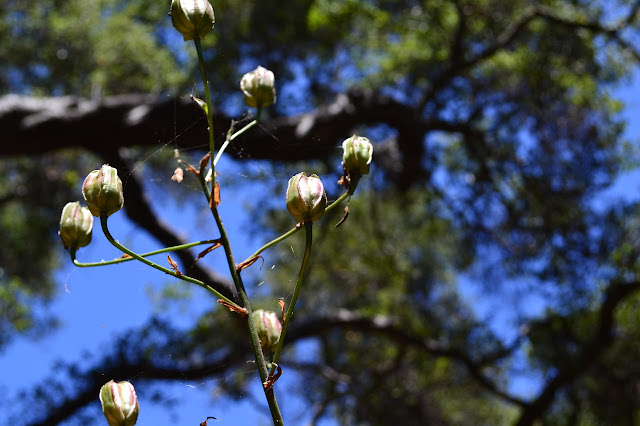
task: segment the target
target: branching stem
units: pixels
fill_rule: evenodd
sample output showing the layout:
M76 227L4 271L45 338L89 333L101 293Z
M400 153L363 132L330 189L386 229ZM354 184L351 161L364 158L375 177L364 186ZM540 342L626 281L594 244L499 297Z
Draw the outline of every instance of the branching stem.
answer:
M199 62L204 86L207 109L208 128L211 160L211 191L208 187L203 177L200 178L203 191L209 202L210 208L220 233L220 240L224 249L230 273L234 282L242 306L247 312L247 324L252 347L262 384L268 379L267 365L261 348L256 326L251 315L252 311L250 303L234 258L228 236L219 214L215 200L211 200L216 184L215 166L220 157L215 155L215 150L213 132L212 113L210 95L200 40L196 37L194 40L198 54ZM264 389L274 425L280 426L284 424L273 389ZM223 151L231 140L255 125L258 121L254 120L238 132L228 137L221 151Z
M238 306L238 305L210 286L197 279L183 275L155 263L136 253L122 245L116 240L113 237L108 229L107 222L107 216L103 214L100 218L102 229L108 241L117 248L123 252L145 264L181 280L195 284L205 289L215 295L219 299L221 299L234 306Z
M270 373L270 376L274 374L284 342L287 329L292 319L296 302L306 270L311 251L312 243L312 222L305 222L304 226L306 237L305 251L293 295L283 321L281 333L279 341L273 357L272 366Z
M141 257L147 257L168 252L177 251L190 248L195 246L215 243L219 240L204 240L202 241L194 242L186 244L164 248L138 255ZM75 266L80 267L91 267L111 265L134 260L134 257L123 257L115 259L109 261L89 262L86 263L80 262L76 259L76 250L71 250L70 252L71 258Z

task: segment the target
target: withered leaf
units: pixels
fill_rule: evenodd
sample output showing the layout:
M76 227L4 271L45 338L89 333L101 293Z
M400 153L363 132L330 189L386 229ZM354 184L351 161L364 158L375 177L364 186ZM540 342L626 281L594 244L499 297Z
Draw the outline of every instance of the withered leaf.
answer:
M172 268L176 273L179 276L183 276L183 274L179 271L177 262L172 259L170 255L167 255L168 261Z

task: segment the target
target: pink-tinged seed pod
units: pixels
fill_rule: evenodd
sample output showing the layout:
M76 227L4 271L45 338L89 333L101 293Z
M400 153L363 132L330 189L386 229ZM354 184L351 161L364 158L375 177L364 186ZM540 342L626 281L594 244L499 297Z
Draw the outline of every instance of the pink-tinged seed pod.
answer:
M122 182L118 176L116 169L107 165L103 165L100 170L94 170L85 178L82 188L82 192L89 209L94 216L99 217L103 215L109 216L122 208L124 203Z
M139 411L139 403L133 386L130 382L124 381L117 383L112 380L102 386L99 396L102 405L102 409L109 426L132 426L136 424Z
M77 250L78 248L87 246L92 240L93 216L87 207L81 207L79 202L69 202L64 207L61 216L59 229L58 233L66 250L67 249Z
M258 108L262 108L274 104L276 100L275 79L273 72L259 65L255 70L247 73L243 76L240 83L240 87L243 93L244 101L249 107Z
M213 29L215 20L214 12L212 7L208 0L172 0L170 13L173 26L182 34L185 41L192 40L196 38L202 39L208 33Z
M262 348L271 352L274 352L278 344L281 334L282 326L276 313L272 311L267 311L260 309L252 312L252 317L255 324Z
M313 222L318 220L323 216L327 203L327 197L322 183L319 177L315 174L308 176L304 173L299 173L289 180L286 196L286 206L291 215L299 222Z
M343 147L343 169L353 175L365 175L369 173L369 169L372 159L373 147L369 140L365 137L353 135L353 136L345 140L342 145Z

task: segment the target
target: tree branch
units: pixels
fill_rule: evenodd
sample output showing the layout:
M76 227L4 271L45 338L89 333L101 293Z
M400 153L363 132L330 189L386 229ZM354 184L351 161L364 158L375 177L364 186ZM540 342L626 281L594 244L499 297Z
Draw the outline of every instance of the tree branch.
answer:
M613 338L614 316L616 308L628 297L640 290L640 282L635 282L624 284L615 281L610 284L605 293L604 301L599 310L597 328L591 340L575 358L572 362L566 362L567 367L557 372L555 376L547 382L537 398L530 403L526 404L520 415L517 424L519 426L531 425L541 418L551 405L557 392L563 387L569 384L584 372L603 355L605 351L610 345Z
M201 363L194 363L187 361L166 365L145 357L163 353L163 349L156 346L150 355L145 355L145 340L138 341L133 337L135 350L127 352L117 351L115 356L106 356L89 372L81 374L74 372L74 386L65 385L65 389L74 389L76 393L67 397L59 406L47 407L47 417L30 424L35 425L57 424L70 417L78 410L97 399L97 390L110 378L136 377L137 387L142 381L165 380L192 380L209 379L227 372L229 367L245 362L247 354L239 352L242 346L233 347L223 357ZM495 395L517 405L523 405L522 401L503 392L482 373L483 367L508 355L516 347L499 350L481 357L480 361L474 361L461 350L444 347L436 342L411 335L398 326L393 320L386 316L365 317L346 310L340 310L334 314L308 318L292 324L291 329L287 334L287 340L293 342L312 337L319 337L334 328L356 330L367 333L382 334L388 337L399 345L409 345L425 351L432 355L451 358L463 364L480 385ZM332 370L328 369L321 372L334 380L347 380L347 378ZM141 332L126 332L129 337L154 331L154 325L146 325L140 328ZM165 345L173 351L177 349L176 342L169 338ZM189 342L182 340L180 344L199 345L199 342ZM55 386L52 380L47 380L47 387ZM130 347L132 342L128 342L124 347ZM154 343L158 341L157 336L152 339Z

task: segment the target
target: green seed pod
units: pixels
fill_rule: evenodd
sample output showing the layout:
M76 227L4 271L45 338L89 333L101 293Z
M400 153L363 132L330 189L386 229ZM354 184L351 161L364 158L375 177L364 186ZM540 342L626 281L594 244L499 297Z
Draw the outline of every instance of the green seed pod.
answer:
M276 100L276 92L274 87L275 81L274 73L263 67L259 66L254 70L246 74L241 78L240 87L243 93L245 103L250 107L257 108L262 108L274 104Z
M365 137L363 137L354 135L343 142L343 169L353 175L365 175L369 173L369 169L372 158L373 147L369 140Z
M281 334L282 326L275 312L260 309L252 312L252 317L256 327L262 349L274 352L277 346Z
M319 220L323 216L327 203L327 197L322 183L319 177L314 174L308 177L303 173L299 173L289 180L286 196L286 205L289 212L298 222L315 221Z
M132 384L126 381L116 383L112 380L102 386L99 396L102 405L102 409L109 426L132 426L136 424L139 411L139 405L135 390Z
M90 243L92 238L93 218L90 211L85 207L81 207L79 202L69 202L64 207L61 216L59 229L58 233L61 239L65 249L72 249L76 250L81 247L85 247Z
M214 12L212 7L208 0L172 0L170 13L173 26L182 34L185 41L192 40L196 38L202 38L213 29L215 20Z
M83 195L89 209L94 216L98 217L102 215L109 216L122 208L124 203L122 182L118 176L116 169L107 165L103 165L100 170L93 170L85 179L82 188Z

